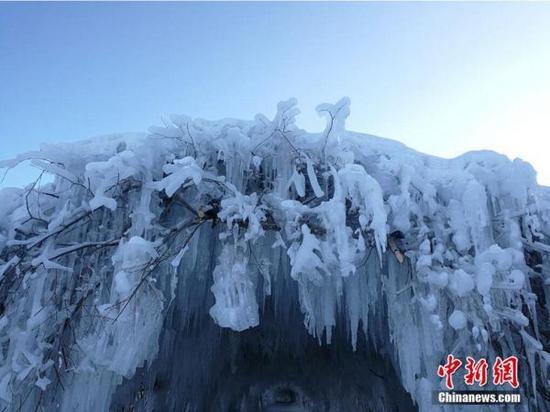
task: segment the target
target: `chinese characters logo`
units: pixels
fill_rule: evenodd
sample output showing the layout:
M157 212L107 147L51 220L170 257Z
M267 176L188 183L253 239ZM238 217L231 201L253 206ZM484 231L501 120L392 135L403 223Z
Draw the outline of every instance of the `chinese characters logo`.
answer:
M494 385L503 385L506 383L510 384L513 388L518 388L519 384L518 379L518 360L516 356L510 356L504 359L497 356L492 367L492 381ZM480 387L485 386L488 380L488 370L489 366L487 360L482 358L478 361L469 356L466 359L464 380L465 384L471 386L477 382ZM437 375L442 378L445 378L446 387L450 390L454 389L453 376L460 368L464 363L460 360L449 353L446 364L438 366Z

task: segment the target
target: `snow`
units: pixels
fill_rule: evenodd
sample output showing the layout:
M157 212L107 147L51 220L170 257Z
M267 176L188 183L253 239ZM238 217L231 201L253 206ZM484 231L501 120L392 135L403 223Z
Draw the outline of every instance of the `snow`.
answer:
M345 121L350 113L350 100L348 97L344 97L334 104L329 104L327 103L321 104L316 107L316 111L321 115L327 116L327 125L325 131L326 144L331 137L336 136L336 143L340 143L341 135L345 128Z
M321 198L324 194L324 193L319 184L317 178L313 165L313 163L310 158L306 159L307 168L306 168L308 176L309 181L312 188L316 197Z
M114 290L121 296L128 296L132 290L132 286L129 275L125 271L120 271L115 275L114 280Z
M450 315L448 320L449 324L453 329L458 330L464 329L467 325L467 320L466 316L463 311L458 310L454 310L452 314Z
M170 197L182 186L189 181L192 181L196 186L200 183L203 176L203 171L196 163L194 158L190 157L186 157L182 159L176 159L172 164L168 164L163 167L163 171L168 175L156 185L158 190L164 190L169 197Z
M0 408L14 409L31 392L23 410L36 410L40 397L51 410L109 410L117 396L123 398L142 373L152 376L170 368L179 387L171 406L149 397L151 408L209 410L191 387L196 374L217 388L225 387L218 372L236 367L240 345L255 334L275 333L253 344L268 359L283 351L299 358L310 340L342 352L343 341L360 358L365 340L394 372L399 385L423 411L431 408L430 390L440 385L434 371L447 354L493 358L497 355L529 355L520 359L520 370L534 370L535 378L520 372L520 387L529 403L549 406L538 387L549 361L546 316L549 301L550 189L536 185L536 173L527 163L487 151L467 153L451 160L421 154L395 141L345 130L351 102L346 97L335 104L321 104L317 110L327 121L324 130L311 134L296 126L298 112L295 99L280 103L272 120L260 114L250 121L231 119L211 121L176 115L148 135L114 135L75 144L48 145L0 164L7 169L27 160L54 177L47 184L0 191L0 294L6 307L0 318ZM186 359L180 363L168 358L173 352Z
M120 267L124 270L132 270L136 268L139 268L148 262L152 257L156 257L157 253L152 243L138 236L133 236L126 242L121 244L113 257L113 262L120 263Z
M298 196L303 197L305 196L305 176L296 170L296 166L292 175L290 179L288 184L288 188L289 188L293 185L295 189Z
M248 278L246 269L247 263L246 259L241 260L237 260L230 247L226 247L222 252L219 262L214 271L214 283L211 289L215 297L216 301L215 305L210 309L210 314L215 321L222 327L227 327L239 332L258 325L259 321L258 306L255 296L254 286L251 280Z
M35 385L39 387L42 391L45 391L47 387L51 382L52 381L45 377L43 377L36 380Z
M85 177L87 181L91 183L91 190L95 193L94 197L90 200L90 209L94 210L100 207L105 207L111 210L115 210L117 205L115 200L110 196L105 193L109 188L118 182L136 174L138 172L132 164L136 162L135 155L132 151L127 150L110 157L107 161L91 162L85 165L86 170Z
M387 217L384 205L382 189L376 180L371 177L361 165L351 164L347 164L338 171L338 176L342 185L343 197L339 200L350 199L353 206L358 206L360 211L359 221L363 229L369 228L374 231L377 245L377 250L380 256L385 251L387 232L386 223Z
M296 281L301 275L305 276L309 280L315 283L321 283L322 279L319 270L323 268L323 265L321 260L317 254L321 252L321 247L320 243L315 236L312 235L311 231L307 225L302 225L301 230L303 238L300 245L294 244L288 251L292 268L290 274Z
M493 281L493 278L496 272L494 266L486 262L482 262L478 267L478 271L476 277L476 285L478 292L482 295L486 295L490 292Z
M474 289L475 284L472 276L467 273L462 269L458 269L451 274L449 287L457 296L462 297L466 296L470 292Z
M507 277L507 278L509 282L510 288L519 290L523 288L524 286L525 280L525 276L522 271L515 269L510 272L510 273Z

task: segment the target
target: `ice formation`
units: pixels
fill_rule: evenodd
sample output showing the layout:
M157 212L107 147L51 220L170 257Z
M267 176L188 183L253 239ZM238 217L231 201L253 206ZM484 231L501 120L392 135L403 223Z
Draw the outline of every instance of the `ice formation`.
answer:
M435 371L449 353L493 360L498 356L518 355L524 411L550 409L549 372L550 321L549 316L550 189L537 185L535 172L529 164L491 152L473 152L448 160L421 154L394 141L345 130L349 99L318 106L318 112L328 120L322 133L309 133L296 127L296 101L281 102L273 121L259 114L253 121L208 121L174 115L166 126L152 128L148 135L118 135L72 144L49 145L0 164L6 169L28 160L54 180L0 191L0 409L32 411L180 410L268 410L279 403L309 410L435 410L430 392L443 386Z

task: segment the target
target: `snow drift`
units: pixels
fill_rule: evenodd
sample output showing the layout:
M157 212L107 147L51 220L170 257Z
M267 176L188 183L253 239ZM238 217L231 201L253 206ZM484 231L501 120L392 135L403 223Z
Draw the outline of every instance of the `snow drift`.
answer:
M548 372L550 335L549 311L550 191L536 184L536 175L530 164L491 152L474 152L449 160L420 154L397 142L344 130L350 100L343 99L337 103L319 105L318 112L328 120L323 133L308 133L296 127L296 101L281 102L273 120L258 114L254 121L225 120L214 122L174 115L166 126L152 128L148 135L119 135L73 144L49 145L0 164L6 169L28 160L54 178L53 182L3 190L0 195L0 406L8 410L100 411L105 410L275 410L280 405L308 410L433 410L431 391L444 387L435 370L449 354L494 360L496 356L518 356L522 410L544 410L550 407ZM465 388L458 375L454 375L457 389Z

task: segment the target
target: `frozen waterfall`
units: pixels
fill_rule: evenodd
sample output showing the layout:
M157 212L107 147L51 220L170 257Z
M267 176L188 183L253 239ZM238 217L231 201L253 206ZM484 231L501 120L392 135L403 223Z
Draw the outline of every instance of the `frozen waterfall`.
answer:
M253 121L230 120L210 121L174 115L168 124L141 135L115 135L74 144L45 145L40 149L0 163L7 170L26 160L43 170L43 178L25 188L3 189L0 195L0 410L16 411L296 411L439 410L432 402L432 391L445 388L436 371L448 355L492 359L513 355L519 357L519 388L525 400L517 410L550 410L550 325L548 301L550 297L550 189L537 185L535 172L529 164L491 152L473 152L448 160L421 154L397 142L345 130L350 102L345 98L334 104L321 104L316 110L328 120L324 131L312 134L296 127L298 111L294 99L281 103L273 120L259 114ZM466 389L461 379L455 379L458 389Z

